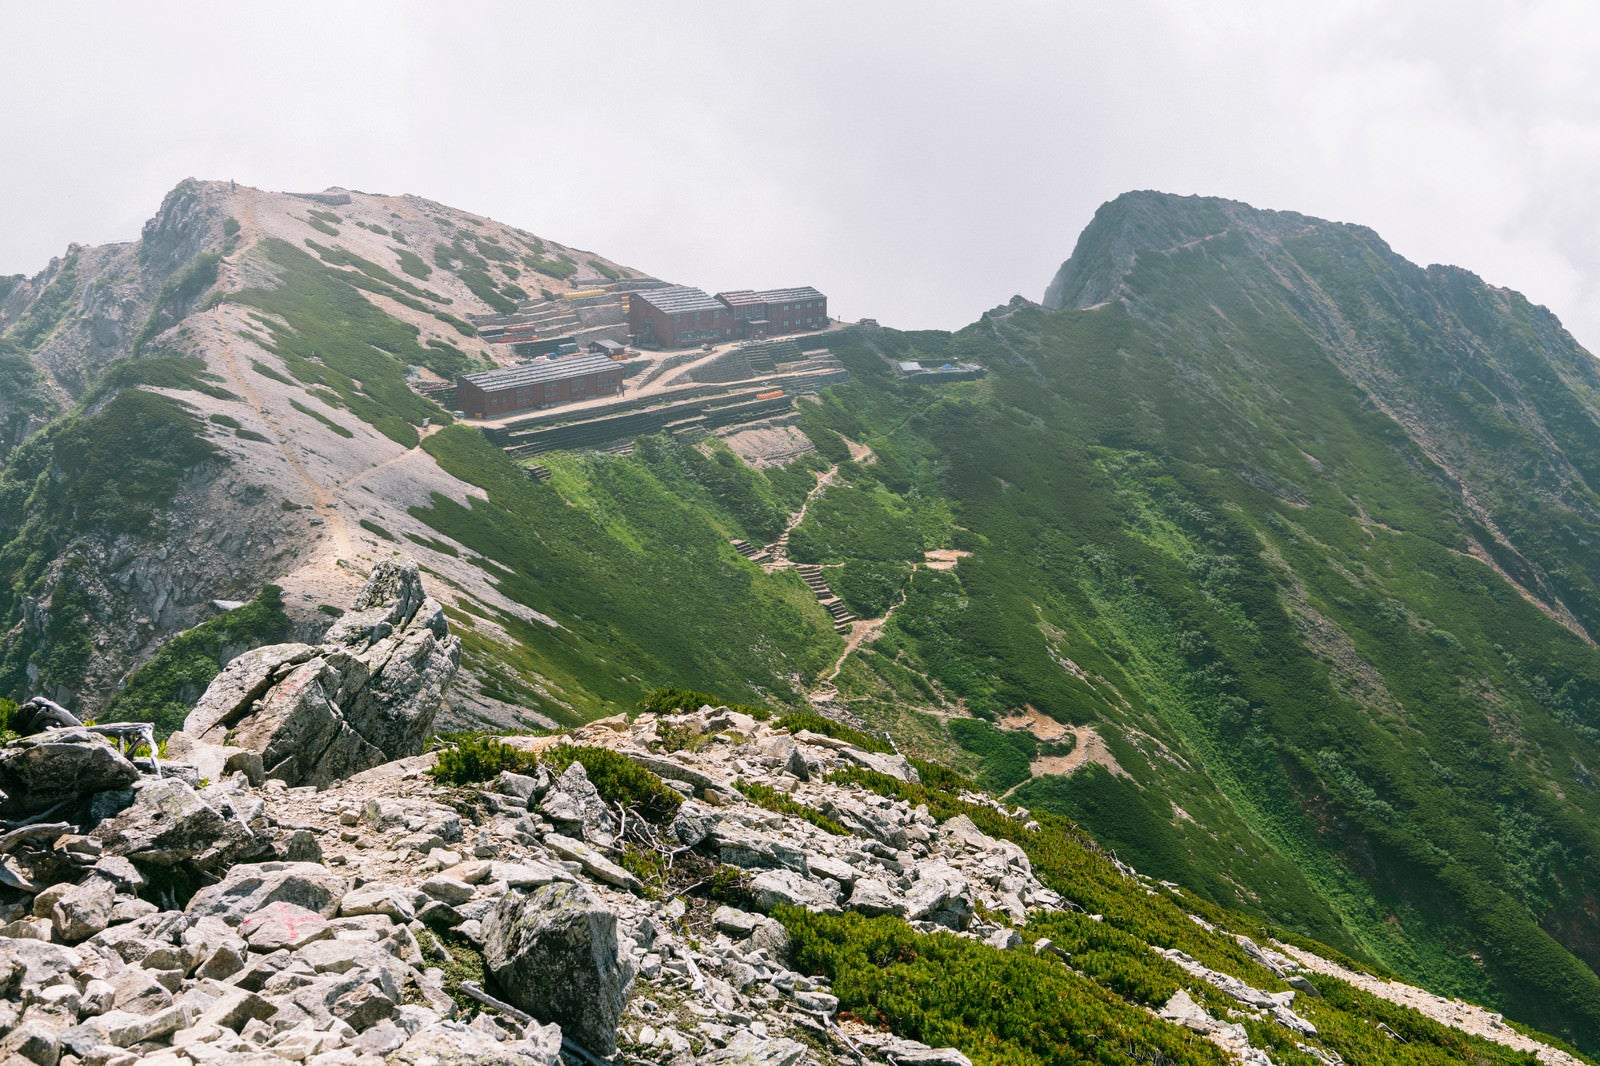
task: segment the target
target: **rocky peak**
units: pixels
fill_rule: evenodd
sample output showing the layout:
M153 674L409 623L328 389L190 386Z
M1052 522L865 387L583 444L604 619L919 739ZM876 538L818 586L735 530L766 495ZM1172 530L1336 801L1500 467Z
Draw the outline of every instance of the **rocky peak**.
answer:
M291 785L322 785L387 761L420 753L438 712L444 691L460 666L460 641L449 635L441 606L425 594L415 561L391 559L379 563L347 613L328 632L321 645L283 644L259 648L236 659L216 677L186 719L183 734L202 744L259 751L267 774Z
M1243 233L1268 244L1315 228L1341 232L1363 243L1373 242L1392 258L1389 248L1370 229L1333 223L1292 212L1263 210L1241 202L1214 197L1182 196L1148 190L1127 192L1101 206L1079 238L1071 257L1062 265L1048 286L1042 303L1049 309L1086 308L1124 296L1127 279L1135 270L1141 254L1164 253L1195 247L1228 233Z
M187 264L203 251L220 245L223 239L222 224L227 212L226 203L228 182L203 182L187 177L165 196L159 211L143 227L139 248L140 261L150 270L159 275L169 275Z

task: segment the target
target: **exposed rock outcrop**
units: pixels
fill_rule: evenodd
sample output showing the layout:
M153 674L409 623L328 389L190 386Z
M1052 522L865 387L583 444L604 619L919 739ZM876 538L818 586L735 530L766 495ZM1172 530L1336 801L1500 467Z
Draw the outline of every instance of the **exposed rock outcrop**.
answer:
M124 857L145 865L169 867L185 862L201 872L221 871L244 859L270 851L270 846L230 809L218 810L182 779L171 777L143 780L134 793L133 803L126 809L98 824L89 836L100 842L105 854Z
M617 915L603 906L582 886L556 882L528 895L517 893L504 896L483 927L486 963L513 1003L537 1017L560 1024L563 1032L594 1053L607 1056L615 1053L617 1026L633 986L634 969L617 936ZM561 975L561 980L551 980L552 973Z
M126 788L140 777L137 768L103 737L82 728L51 729L0 748L0 794L5 812L27 814L44 811L56 805L96 793Z
M210 685L186 720L183 733L205 743L260 752L267 775L294 785L325 787L335 780L391 760L418 754L431 730L445 689L460 666L460 640L449 635L442 608L424 593L416 563L395 559L379 563L349 611L328 631L321 645L283 644L257 649L234 660Z
M594 1055L677 1066L971 1065L961 1049L936 1048L851 1018L845 989L802 971L781 906L902 916L916 931L987 944L989 949L1073 957L1028 927L1039 917L1077 908L1041 881L1021 846L980 829L989 812L1028 826L1028 814L970 792L960 796L968 812L944 818L838 778L866 754L814 733L793 737L763 722L700 714L595 723L566 739L614 750L655 771L686 797L673 820L642 831L628 805L578 773L503 773L477 787L444 787L425 774L433 756L391 761L318 790L234 773L196 788L193 767L178 762L73 807L84 818L114 793L123 809L94 826L28 824L0 834L0 860L26 853L29 883L0 882L0 1062L184 1065L297 1061L319 1066L553 1065ZM1319 1040L1318 1027L1293 1007L1317 992L1301 972L1309 955L1234 937L1253 964L1251 983L1170 948L1155 955L1193 979L1159 1009L1161 1017L1246 1064L1268 1063L1243 1020L1254 1019L1301 1043ZM760 784L853 829L843 834L750 801L734 783ZM610 842L602 843L583 814L589 789L615 809ZM308 836L323 861L247 861L254 846L283 852ZM1530 1050L1538 1046L1485 1013L1490 1038ZM662 739L688 730L707 739L693 751L665 751ZM210 883L182 899L172 867ZM1166 889L1126 870L1129 891L1154 895ZM633 863L654 841L666 870ZM1541 1060L1560 1066L1577 1061L1546 1047ZM711 881L737 893L738 907L707 887ZM551 742L524 736L515 746L536 751ZM30 750L62 729L3 750ZM1260 987L1264 973L1290 987Z

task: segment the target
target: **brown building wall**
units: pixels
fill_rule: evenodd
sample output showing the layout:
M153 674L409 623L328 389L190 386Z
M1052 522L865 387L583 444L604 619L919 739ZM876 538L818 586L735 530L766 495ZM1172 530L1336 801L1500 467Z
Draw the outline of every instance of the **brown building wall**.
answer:
M662 343L663 331L669 328L668 317L644 300L635 298L630 301L628 315L630 332L637 337L644 335L647 331L658 343Z
M828 323L825 297L808 299L771 302L765 305L766 317L769 324L769 332L773 334L786 334L824 328Z
M494 418L513 413L588 399L598 396L616 395L621 393L622 369L618 367L567 379L485 390L470 381L460 381L457 393L458 409L475 418Z
M641 299L635 298L630 303L629 320L630 330L637 336L643 334L647 326L653 342L667 348L684 347L705 342L731 339L734 335L734 321L728 309L690 311L674 313L662 312Z

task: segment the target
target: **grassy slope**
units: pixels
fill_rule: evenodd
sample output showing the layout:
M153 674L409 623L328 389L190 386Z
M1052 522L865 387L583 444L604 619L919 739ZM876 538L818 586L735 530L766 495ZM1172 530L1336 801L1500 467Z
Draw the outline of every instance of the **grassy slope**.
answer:
M834 566L878 565L878 587L922 548L949 545L973 552L954 572L918 571L904 583L905 603L879 639L848 661L837 686L855 713L897 726L905 743L950 752L995 785L1014 781L1018 747L976 727L950 732L906 708L959 706L983 718L1030 705L1061 721L1099 724L1127 778L1096 769L1022 785L1017 798L1079 817L1139 867L1385 963L1435 987L1498 1003L1592 1047L1600 1044L1595 815L1600 662L1593 649L1544 617L1471 553L1488 540L1447 475L1329 361L1300 306L1245 272L1257 250L1225 239L1141 261L1132 278L1138 312L1012 310L959 333L857 335L834 344L856 377L804 417L825 453L845 458L828 428L873 446L876 463L841 468L843 483L795 534L798 552ZM723 455L647 440L633 457L550 457L551 482L534 484L474 432L454 427L425 442L444 467L488 491L487 504L437 500L417 516L472 551L507 595L557 620L557 629L506 617L500 630L452 615L493 689L564 721L607 712L667 683L792 704L840 651L826 617L793 575L765 575L731 551L729 536L770 539L813 481L804 465L757 474ZM1590 619L1595 562L1586 548L1587 462L1549 462L1551 434L1579 454L1593 431L1588 378L1541 355L1548 323L1445 276L1429 283L1503 354L1447 377L1455 393L1401 395L1407 409L1430 416L1453 463L1479 480L1512 546L1492 545L1499 563ZM146 521L187 466L204 460L180 404L128 391L90 419L75 415L16 450L0 484L0 515L26 516L0 556L9 617L58 546L50 529ZM358 293L391 280L322 263L287 245L267 245L286 287L246 293L290 371L404 444L436 409L404 389L403 366L430 358L407 327L376 311ZM1348 280L1352 251L1317 268L1316 243L1295 252L1394 354L1397 379L1440 359L1410 289ZM70 566L51 607L60 632L5 654L0 691L15 691L29 662L64 684L82 666ZM882 357L984 361L995 371L985 381L940 389L894 382ZM126 448L92 463L96 447L155 434L155 457ZM1538 487L1537 506L1518 504L1518 484Z
M1256 909L1451 990L1500 1003L1593 1045L1600 991L1592 971L1549 936L1586 955L1594 935L1580 915L1593 899L1596 797L1583 776L1597 755L1584 711L1600 667L1593 650L1546 618L1467 552L1474 529L1438 472L1390 421L1370 409L1287 316L1263 315L1225 283L1207 290L1230 334L1178 351L1117 308L1052 314L1022 309L953 337L881 335L884 353L973 354L997 367L988 381L939 394L876 377L877 354L840 345L858 378L842 403L870 444L933 470L976 554L952 574L917 576L907 605L849 678L859 707L876 702L888 718L908 694L904 668L920 666L976 713L993 714L1026 702L1061 720L1116 722L1111 745L1132 780L1093 770L1024 786L1017 798L1075 814L1141 868L1191 884L1212 898ZM1229 364L1241 348L1281 361L1273 373Z
M464 635L467 651L500 658L502 692L564 722L634 705L651 687L672 684L788 703L798 699L794 681L807 682L827 666L840 647L824 613L793 574L767 575L733 551L728 538L769 532L782 521L766 479L741 467L745 477L729 476L727 467L689 447L659 440L643 440L634 456L550 457L551 482L532 482L476 431L457 426L429 438L424 445L447 470L487 491L490 500L466 508L442 497L416 515L435 529L484 557L482 564L505 594L557 620L555 629L510 618L499 619L514 640L513 645L469 626Z
M1136 863L1456 991L1499 1001L1589 1043L1600 1037L1600 982L1545 931L1588 953L1596 799L1581 774L1598 760L1585 712L1600 679L1594 652L1538 613L1469 552L1483 537L1446 476L1338 370L1293 312L1235 276L1253 249L1225 238L1203 249L1142 258L1132 284L1161 300L1162 329L1117 308L1050 314L1022 307L959 334L877 334L882 356L979 359L996 370L987 381L942 390L896 383L860 340L838 344L858 380L806 418L874 446L877 464L842 468L844 487L825 496L793 538L796 556L830 564L893 563L946 543L974 552L955 572L916 572L896 620L838 678L852 709L903 724L906 706L955 701L987 718L1027 704L1065 722L1100 723L1128 778L1095 770L1024 785L1019 798L1080 816ZM768 539L806 484L789 473L766 477L674 445L647 444L633 458L554 458L550 484L533 484L469 430L450 430L427 443L447 469L489 491L488 505L437 501L419 517L475 552L508 595L558 620L558 630L502 618L510 643L486 627L466 629L469 655L498 658L501 692L566 720L635 701L646 687L672 683L788 702L830 662L838 644L798 583L761 574L730 551L728 536ZM278 350L353 406L375 402L371 367L338 365L341 342L324 325L358 295L301 252L272 250L295 284L294 301L275 306ZM1564 517L1531 518L1500 504L1538 568L1582 606L1588 560L1562 566ZM1017 748L971 733L965 761L994 783L1014 781ZM1426 351L1404 325L1416 310L1399 299L1379 323L1396 351ZM1581 426L1556 377L1542 401L1552 425ZM405 436L413 419L386 401L365 416ZM305 292L326 307L308 317Z

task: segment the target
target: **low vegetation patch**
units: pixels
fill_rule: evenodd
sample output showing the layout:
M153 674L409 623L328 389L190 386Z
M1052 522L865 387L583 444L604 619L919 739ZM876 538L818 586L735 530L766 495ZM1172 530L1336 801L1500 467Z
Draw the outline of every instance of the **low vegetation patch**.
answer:
M853 912L831 917L784 905L773 912L790 933L794 964L801 972L826 975L845 1013L935 1046L955 1046L965 1051L977 1066L1007 1063L1084 1062L1136 1066L1150 1063L1223 1065L1229 1059L1206 1039L1156 1018L1047 955L1001 950L947 933L919 934L897 917L867 918Z
M678 688L664 688L655 690L640 703L641 708L648 713L660 714L693 713L704 707L726 707L732 711L748 715L760 721L771 719L772 713L768 708L748 704L730 703L717 695Z
M825 573L827 583L851 611L860 617L870 619L883 617L898 598L910 574L910 568L902 562L849 559L839 566L829 568Z
M361 519L359 522L360 527L376 535L384 540L392 542L396 540L395 536L379 524L368 519Z
M982 761L977 772L977 781L991 792L1002 793L1029 778L1031 761L1038 755L1038 742L1031 733L1022 730L1004 731L981 719L953 719L948 724L949 732L963 749L979 756Z
M536 754L512 747L496 737L485 735L466 735L455 738L446 746L439 748L434 765L427 770L428 774L441 783L455 785L471 785L491 780L503 771L527 774L537 768L540 760Z
M284 277L281 288L251 289L234 294L233 299L263 311L260 322L272 335L267 347L282 359L289 373L305 385L323 387L337 395L340 404L402 446L414 447L418 440L415 427L425 420L448 420L437 405L410 390L405 378L405 366L425 363L430 355L418 342L416 329L378 310L363 297L354 282L366 276L355 271L336 271L282 240L270 239L258 246Z
M7 334L7 340L20 350L29 351L37 349L50 337L66 316L71 301L77 296L78 286L76 271L79 255L75 250L66 257L56 274Z
M793 733L808 731L824 735L843 741L863 750L891 755L894 749L885 739L865 732L812 711L798 711L783 715L775 724Z
M523 264L533 271L559 280L569 278L576 274L578 269L577 264L568 256L559 253L556 259L530 253L522 257Z
M670 822L683 802L682 795L669 787L656 775L624 755L606 748L563 744L546 750L540 760L555 773L562 772L575 762L582 764L589 779L603 799L622 807L635 810L649 822L660 825Z
M178 730L195 702L230 659L246 650L287 640L290 626L279 586L268 585L249 603L211 619L168 640L149 662L132 672L102 715L108 721L144 721L154 723L159 738Z
M102 375L85 394L81 402L83 408L92 408L107 396L138 386L198 392L219 400L237 401L242 398L216 384L224 379L207 368L203 360L197 357L164 355L118 360L110 364Z
M423 281L430 276L433 269L419 256L409 249L402 248L393 249L397 257L401 270L408 275Z
M321 423L335 433L344 438L353 438L353 432L330 418L291 398L290 403L291 407Z

